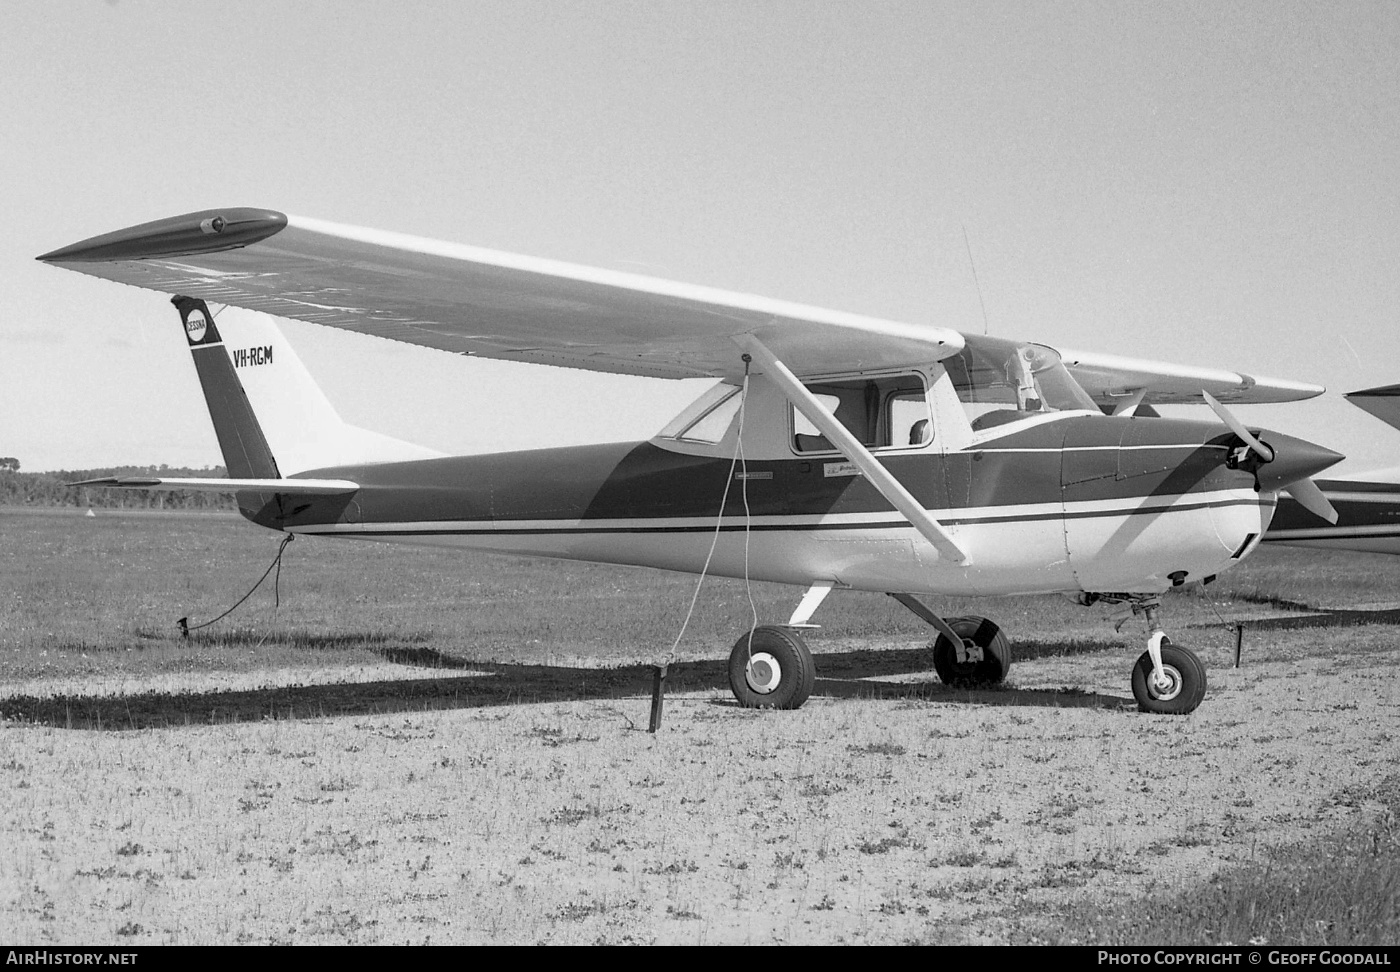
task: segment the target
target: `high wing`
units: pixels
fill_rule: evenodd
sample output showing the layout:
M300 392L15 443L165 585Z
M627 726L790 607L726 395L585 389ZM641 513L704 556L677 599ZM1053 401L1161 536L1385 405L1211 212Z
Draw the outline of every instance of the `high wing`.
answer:
M1116 407L1135 398L1143 404L1200 404L1206 401L1202 392L1206 392L1219 401L1241 404L1279 403L1313 398L1326 391L1322 386L1282 379L1267 378L1222 370L1173 365L1102 353L1058 349L1066 368L1100 407Z
M745 336L758 339L798 376L904 367L943 359L963 349L963 337L952 329L887 320L677 282L246 208L193 213L131 227L54 250L38 260L115 281L462 354L657 377L736 377L744 373L737 342ZM1321 386L1061 348L1066 366L1099 405L1201 403L1203 390L1225 403L1293 402L1323 393Z
M664 280L251 209L226 209L194 213L128 228L47 253L39 260L77 271L170 294L179 294L457 353L610 372L670 378L742 376L744 368L736 336L754 335L799 374L882 369L940 360L962 349L962 336L947 328L897 322Z

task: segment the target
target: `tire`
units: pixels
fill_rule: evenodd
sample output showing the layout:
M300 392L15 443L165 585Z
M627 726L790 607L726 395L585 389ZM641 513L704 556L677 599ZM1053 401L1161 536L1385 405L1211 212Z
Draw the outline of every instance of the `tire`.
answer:
M1152 678L1153 667L1150 653L1144 652L1134 667L1131 680L1132 690L1140 711L1161 714L1184 715L1195 710L1204 697L1207 685L1206 671L1199 658L1190 649L1172 644L1164 638L1161 645L1161 651L1164 670L1172 683L1165 691L1155 688Z
M947 618L950 627L966 642L971 642L982 649L983 659L979 662L958 662L956 646L944 635L940 634L933 644L933 659L935 672L946 685L962 688L996 685L1004 681L1010 669L1011 655L1009 643L999 627L990 620L979 617Z
M807 699L813 690L815 681L815 667L810 651L798 633L788 628L776 626L759 626L739 638L732 649L729 661L729 678L732 691L740 705L749 708L798 709Z

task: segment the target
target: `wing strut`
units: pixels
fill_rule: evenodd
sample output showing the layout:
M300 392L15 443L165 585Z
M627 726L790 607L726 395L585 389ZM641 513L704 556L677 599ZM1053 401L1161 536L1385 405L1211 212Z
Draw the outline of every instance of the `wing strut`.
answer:
M837 448L860 469L870 483L933 545L940 555L956 564L967 566L972 562L948 532L870 452L867 448L854 437L762 342L751 334L734 335L734 340L760 363L768 377L778 386L793 405Z

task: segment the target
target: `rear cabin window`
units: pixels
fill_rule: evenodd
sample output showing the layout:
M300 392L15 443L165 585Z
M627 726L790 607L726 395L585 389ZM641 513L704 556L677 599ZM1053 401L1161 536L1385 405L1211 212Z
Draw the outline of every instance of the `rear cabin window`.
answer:
M677 438L706 443L718 443L723 439L738 413L741 401L741 396L737 390L730 393L719 403L681 433Z
M805 387L868 449L917 448L932 441L933 432L923 379L917 375L896 376L815 382ZM795 451L801 453L837 451L827 438L794 407L790 407L793 431L792 442Z
M716 444L726 436L738 413L741 399L739 387L724 382L710 388L680 414L659 433L659 437L706 444Z

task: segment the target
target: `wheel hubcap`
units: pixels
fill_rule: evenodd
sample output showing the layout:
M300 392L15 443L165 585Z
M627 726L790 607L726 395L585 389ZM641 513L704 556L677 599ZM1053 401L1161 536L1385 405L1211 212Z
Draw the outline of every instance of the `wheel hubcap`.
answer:
M748 687L756 693L766 695L776 690L781 682L782 674L781 665L771 653L759 652L751 656L746 667L745 676Z
M1177 697L1183 689L1183 680L1179 671L1173 666L1163 665L1163 677L1160 681L1155 677L1155 673L1149 678L1151 693L1158 701L1169 701Z

